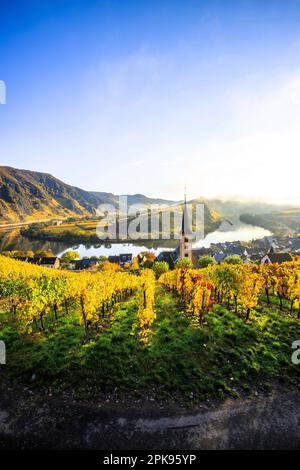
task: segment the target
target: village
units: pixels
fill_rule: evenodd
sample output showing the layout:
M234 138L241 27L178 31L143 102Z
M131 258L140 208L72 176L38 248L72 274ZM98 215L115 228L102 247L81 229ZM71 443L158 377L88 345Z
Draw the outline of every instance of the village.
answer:
M54 269L62 268L73 271L111 269L128 269L136 272L140 267L152 268L154 263L163 263L163 270L173 270L182 258L188 267L203 268L211 264L219 264L225 262L233 264L254 264L259 265L289 262L300 257L300 235L283 237L269 236L247 242L238 241L217 243L211 243L209 247L193 248L193 235L189 218L186 196L183 208L181 226L178 245L175 250L164 250L157 254L152 251L143 251L136 256L131 253L122 253L118 255L104 256L81 257L76 251L67 251L59 257L50 252L45 251L24 253L20 252L6 252L7 255L22 261Z
M205 266L205 261L207 264L214 263L233 262L251 264L281 263L291 261L300 256L300 236L278 237L272 236L268 236L261 239L245 242L238 241L219 243L212 243L209 247L193 248L191 241L184 241L187 246L187 253L184 253L180 250L181 242L175 250L165 250L156 255L153 251L143 251L136 256L131 253L123 253L106 257L102 256L80 257L79 254L73 251L67 251L59 257L50 252L31 253L11 252L5 253L19 260L54 269L59 269L63 268L73 271L91 270L100 269L104 263L109 263L122 269L130 269L144 266L149 267L155 262L163 262L167 264L169 269L174 269L177 262L182 258L188 258L196 269Z

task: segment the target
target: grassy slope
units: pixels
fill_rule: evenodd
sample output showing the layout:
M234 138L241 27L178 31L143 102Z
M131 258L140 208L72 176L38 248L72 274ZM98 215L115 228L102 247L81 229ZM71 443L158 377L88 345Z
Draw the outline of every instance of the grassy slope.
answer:
M157 316L151 346L144 348L131 333L136 311L135 298L121 305L110 328L105 328L98 338L88 343L84 341L83 331L75 314L60 319L55 329L49 324L47 333L36 333L33 337L22 335L11 318L3 314L0 326L0 336L7 344L7 373L18 382L30 383L35 373L34 384L50 386L54 391L72 387L78 396L94 396L96 389L107 393L117 388L120 392L149 391L158 397L180 396L185 399L202 399L211 396L221 398L229 393L235 395L242 389L249 390L253 385L266 387L274 378L289 382L300 383L300 367L291 363L291 343L300 337L300 322L286 313L282 314L275 308L269 309L262 307L252 314L252 320L248 324L241 318L217 305L214 311L208 315L206 324L202 327L193 328L188 320L177 308L173 298L167 293L160 291L157 297Z

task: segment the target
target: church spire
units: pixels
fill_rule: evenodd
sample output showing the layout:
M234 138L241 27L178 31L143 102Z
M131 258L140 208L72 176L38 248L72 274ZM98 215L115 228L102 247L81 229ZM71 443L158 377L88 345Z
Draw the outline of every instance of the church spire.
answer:
M184 234L190 235L190 230L188 213L187 202L186 185L185 187L184 200L183 211L182 222L181 235L186 235Z
M180 258L186 258L190 259L191 262L192 260L192 235L190 231L188 212L187 203L186 189L185 187L184 202L182 220L181 238L179 244L179 250Z

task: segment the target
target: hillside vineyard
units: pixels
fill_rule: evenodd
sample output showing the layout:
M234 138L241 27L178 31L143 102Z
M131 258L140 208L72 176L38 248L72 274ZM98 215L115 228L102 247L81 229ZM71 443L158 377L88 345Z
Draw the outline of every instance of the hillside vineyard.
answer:
M107 271L71 273L63 270L59 271L52 270L9 258L0 255L0 301L2 310L11 312L24 332L31 333L39 329L45 330L48 317L57 319L61 316L67 315L71 309L76 311L87 336L101 331L101 323L109 316L115 305L126 300L134 294L138 300L138 307L133 332L147 345L152 334L151 327L156 318L154 305L156 285L153 270L144 269L137 273L114 270ZM200 325L215 303L231 307L235 313L244 316L245 320L249 320L252 309L256 308L262 295L266 297L267 304L271 295L277 296L281 311L284 303L288 302L290 313L300 319L300 261L261 266L221 264L202 269L179 268L164 274L160 277L158 284L171 292L176 297L183 312L190 317L193 323Z

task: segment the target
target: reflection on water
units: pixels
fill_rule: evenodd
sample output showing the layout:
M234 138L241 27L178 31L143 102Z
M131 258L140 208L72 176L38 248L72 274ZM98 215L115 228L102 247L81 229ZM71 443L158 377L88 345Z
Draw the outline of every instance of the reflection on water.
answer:
M223 222L217 231L211 233L207 235L204 239L197 242L194 246L197 247L209 247L211 243L218 243L238 241L248 241L256 239L260 239L266 236L272 235L271 232L263 228L242 223L243 222L238 222L231 226L227 222Z
M36 240L31 240L22 236L19 229L15 229L11 230L0 230L0 252L13 250L24 251L32 250L33 252L40 250L52 251L53 253L57 254L65 250L68 246L67 244L59 242L52 242Z
M132 243L112 243L104 242L97 244L82 244L76 245L63 242L35 240L26 238L21 235L19 229L14 229L12 230L5 230L0 231L0 252L13 250L24 251L32 250L33 252L41 250L46 251L51 251L56 255L60 255L71 249L79 252L81 256L109 256L128 252L133 253L134 256L141 252L150 250L157 253L163 250L171 250L176 248L177 242L173 240L149 241L139 241Z
M143 251L151 251L157 254L162 251L170 250L175 249L176 245L172 248L168 247L155 247L151 246L139 245L131 243L114 243L95 247L95 246L88 247L85 245L79 245L71 247L82 256L92 257L90 256L109 256L130 253L134 256L136 256Z
M25 251L30 250L34 251L41 250L51 250L55 255L60 255L66 251L73 249L79 252L81 256L103 256L118 255L122 253L132 253L134 257L141 252L150 250L157 253L163 250L167 250L174 249L179 241L143 241L131 243L109 243L94 245L83 244L77 245L71 245L66 243L34 240L30 240L22 236L19 230L15 229L14 230L4 231L0 231L0 251L15 250ZM271 234L271 232L259 227L247 225L240 222L235 222L232 226L226 222L223 222L219 229L209 234L202 240L195 243L193 247L208 247L212 243L217 243L229 241L247 241L262 238Z

